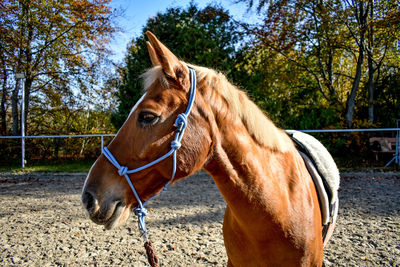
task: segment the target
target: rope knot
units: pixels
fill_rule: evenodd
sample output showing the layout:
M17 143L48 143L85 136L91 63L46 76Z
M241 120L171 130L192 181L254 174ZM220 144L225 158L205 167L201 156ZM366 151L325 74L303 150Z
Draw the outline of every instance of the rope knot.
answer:
M118 174L121 176L123 176L127 174L128 168L129 167L124 166L120 166L122 167L118 168Z
M176 149L174 150L178 150L181 146L181 142L177 140L175 140L171 142L171 148Z
M134 210L135 215L136 215L141 218L145 218L143 217L147 216L148 212L147 214L147 209L144 207L136 207Z
M175 122L176 125L179 130L180 131L186 127L187 121L187 115L183 113L182 113L178 115Z

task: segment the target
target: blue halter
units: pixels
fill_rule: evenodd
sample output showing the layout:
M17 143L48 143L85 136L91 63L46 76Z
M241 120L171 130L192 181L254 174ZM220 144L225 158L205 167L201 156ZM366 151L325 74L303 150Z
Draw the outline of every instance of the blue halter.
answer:
M171 178L167 183L159 194L166 191L168 186L173 180L175 178L176 168L176 154L177 150L181 147L181 141L183 137L187 124L187 120L193 105L195 99L196 87L196 74L193 69L189 68L190 76L190 93L187 108L185 112L178 115L175 123L177 127L176 132L175 138L171 143L171 148L169 152L157 159L143 166L133 169L129 170L127 166L121 166L106 146L103 149L103 153L106 157L118 170L118 174L125 177L139 205L134 209L134 213L138 216L138 224L140 232L144 235L146 241L147 239L147 231L145 223L145 216L147 216L147 210L144 206L146 202L158 195L158 194L151 197L143 204L139 196L128 175L134 173L141 171L154 165L162 161L172 155L173 157L172 173Z

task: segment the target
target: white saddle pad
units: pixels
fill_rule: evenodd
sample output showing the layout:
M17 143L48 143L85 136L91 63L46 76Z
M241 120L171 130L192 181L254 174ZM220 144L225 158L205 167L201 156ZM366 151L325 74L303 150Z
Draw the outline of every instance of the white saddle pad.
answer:
M303 145L307 149L312 160L309 159L307 155L299 151L302 156L309 171L314 181L317 190L321 208L323 226L327 224L332 220L332 216L334 221L337 215L338 207L338 192L340 181L339 171L332 157L325 147L315 138L312 136L299 131L289 130L286 132ZM320 174L323 176L333 196L329 199L326 190L325 190L323 181Z

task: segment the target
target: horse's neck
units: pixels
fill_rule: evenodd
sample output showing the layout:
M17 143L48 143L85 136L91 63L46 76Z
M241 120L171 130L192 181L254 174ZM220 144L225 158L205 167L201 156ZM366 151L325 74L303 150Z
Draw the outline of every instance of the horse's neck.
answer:
M221 134L220 143L216 145L212 159L208 163L204 168L210 173L229 206L248 206L249 202L254 200L258 203L263 205L268 202L270 202L267 198L271 197L276 198L279 193L280 183L286 182L278 179L285 176L280 173L287 167L283 165L284 154L276 152L268 148L262 147L255 142L242 125L231 125L225 129L221 129ZM262 204L260 201L266 201Z
M282 188L286 187L281 185L286 183L284 172L288 171L293 166L286 166L284 159L285 155L259 146L253 140L249 140L239 135L224 140L214 148L214 153L212 158L205 167L213 178L224 198L233 211L237 208L239 212L253 204L260 205L263 210L269 205L273 204L277 199L281 199L280 195ZM231 132L236 132L233 128Z
M290 176L286 173L295 172L292 168L297 168L298 164L294 155L294 146L288 145L290 149L284 152L280 152L275 149L260 145L249 132L243 122L238 118L224 114L218 114L218 108L214 109L214 117L219 118L225 118L219 120L226 120L217 122L218 126L217 139L217 144L215 144L213 156L204 167L211 175L232 211L240 213L247 213L246 209L250 206L255 207L259 206L261 210L265 211L270 207L274 209L279 207L283 203L276 205L276 201L282 202L281 199L287 199L287 191L285 191L288 186Z

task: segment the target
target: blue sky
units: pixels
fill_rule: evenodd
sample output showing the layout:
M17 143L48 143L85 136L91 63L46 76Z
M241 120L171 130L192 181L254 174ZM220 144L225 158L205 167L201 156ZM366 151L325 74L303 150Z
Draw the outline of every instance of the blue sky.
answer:
M126 51L126 46L130 40L140 35L142 28L146 23L148 18L155 16L159 12L164 12L167 8L174 7L187 7L192 0L122 0L112 0L111 5L114 8L120 9L121 8L125 11L123 15L117 18L118 23L122 30L122 32L116 34L111 44L111 48L115 54L113 58L118 61L122 61L123 58ZM234 0L196 0L194 1L201 9L210 3L214 3L219 4L226 9L228 9L230 14L237 20L248 20L249 16L255 16L249 13L248 14L246 5L242 3L238 4L234 4Z

